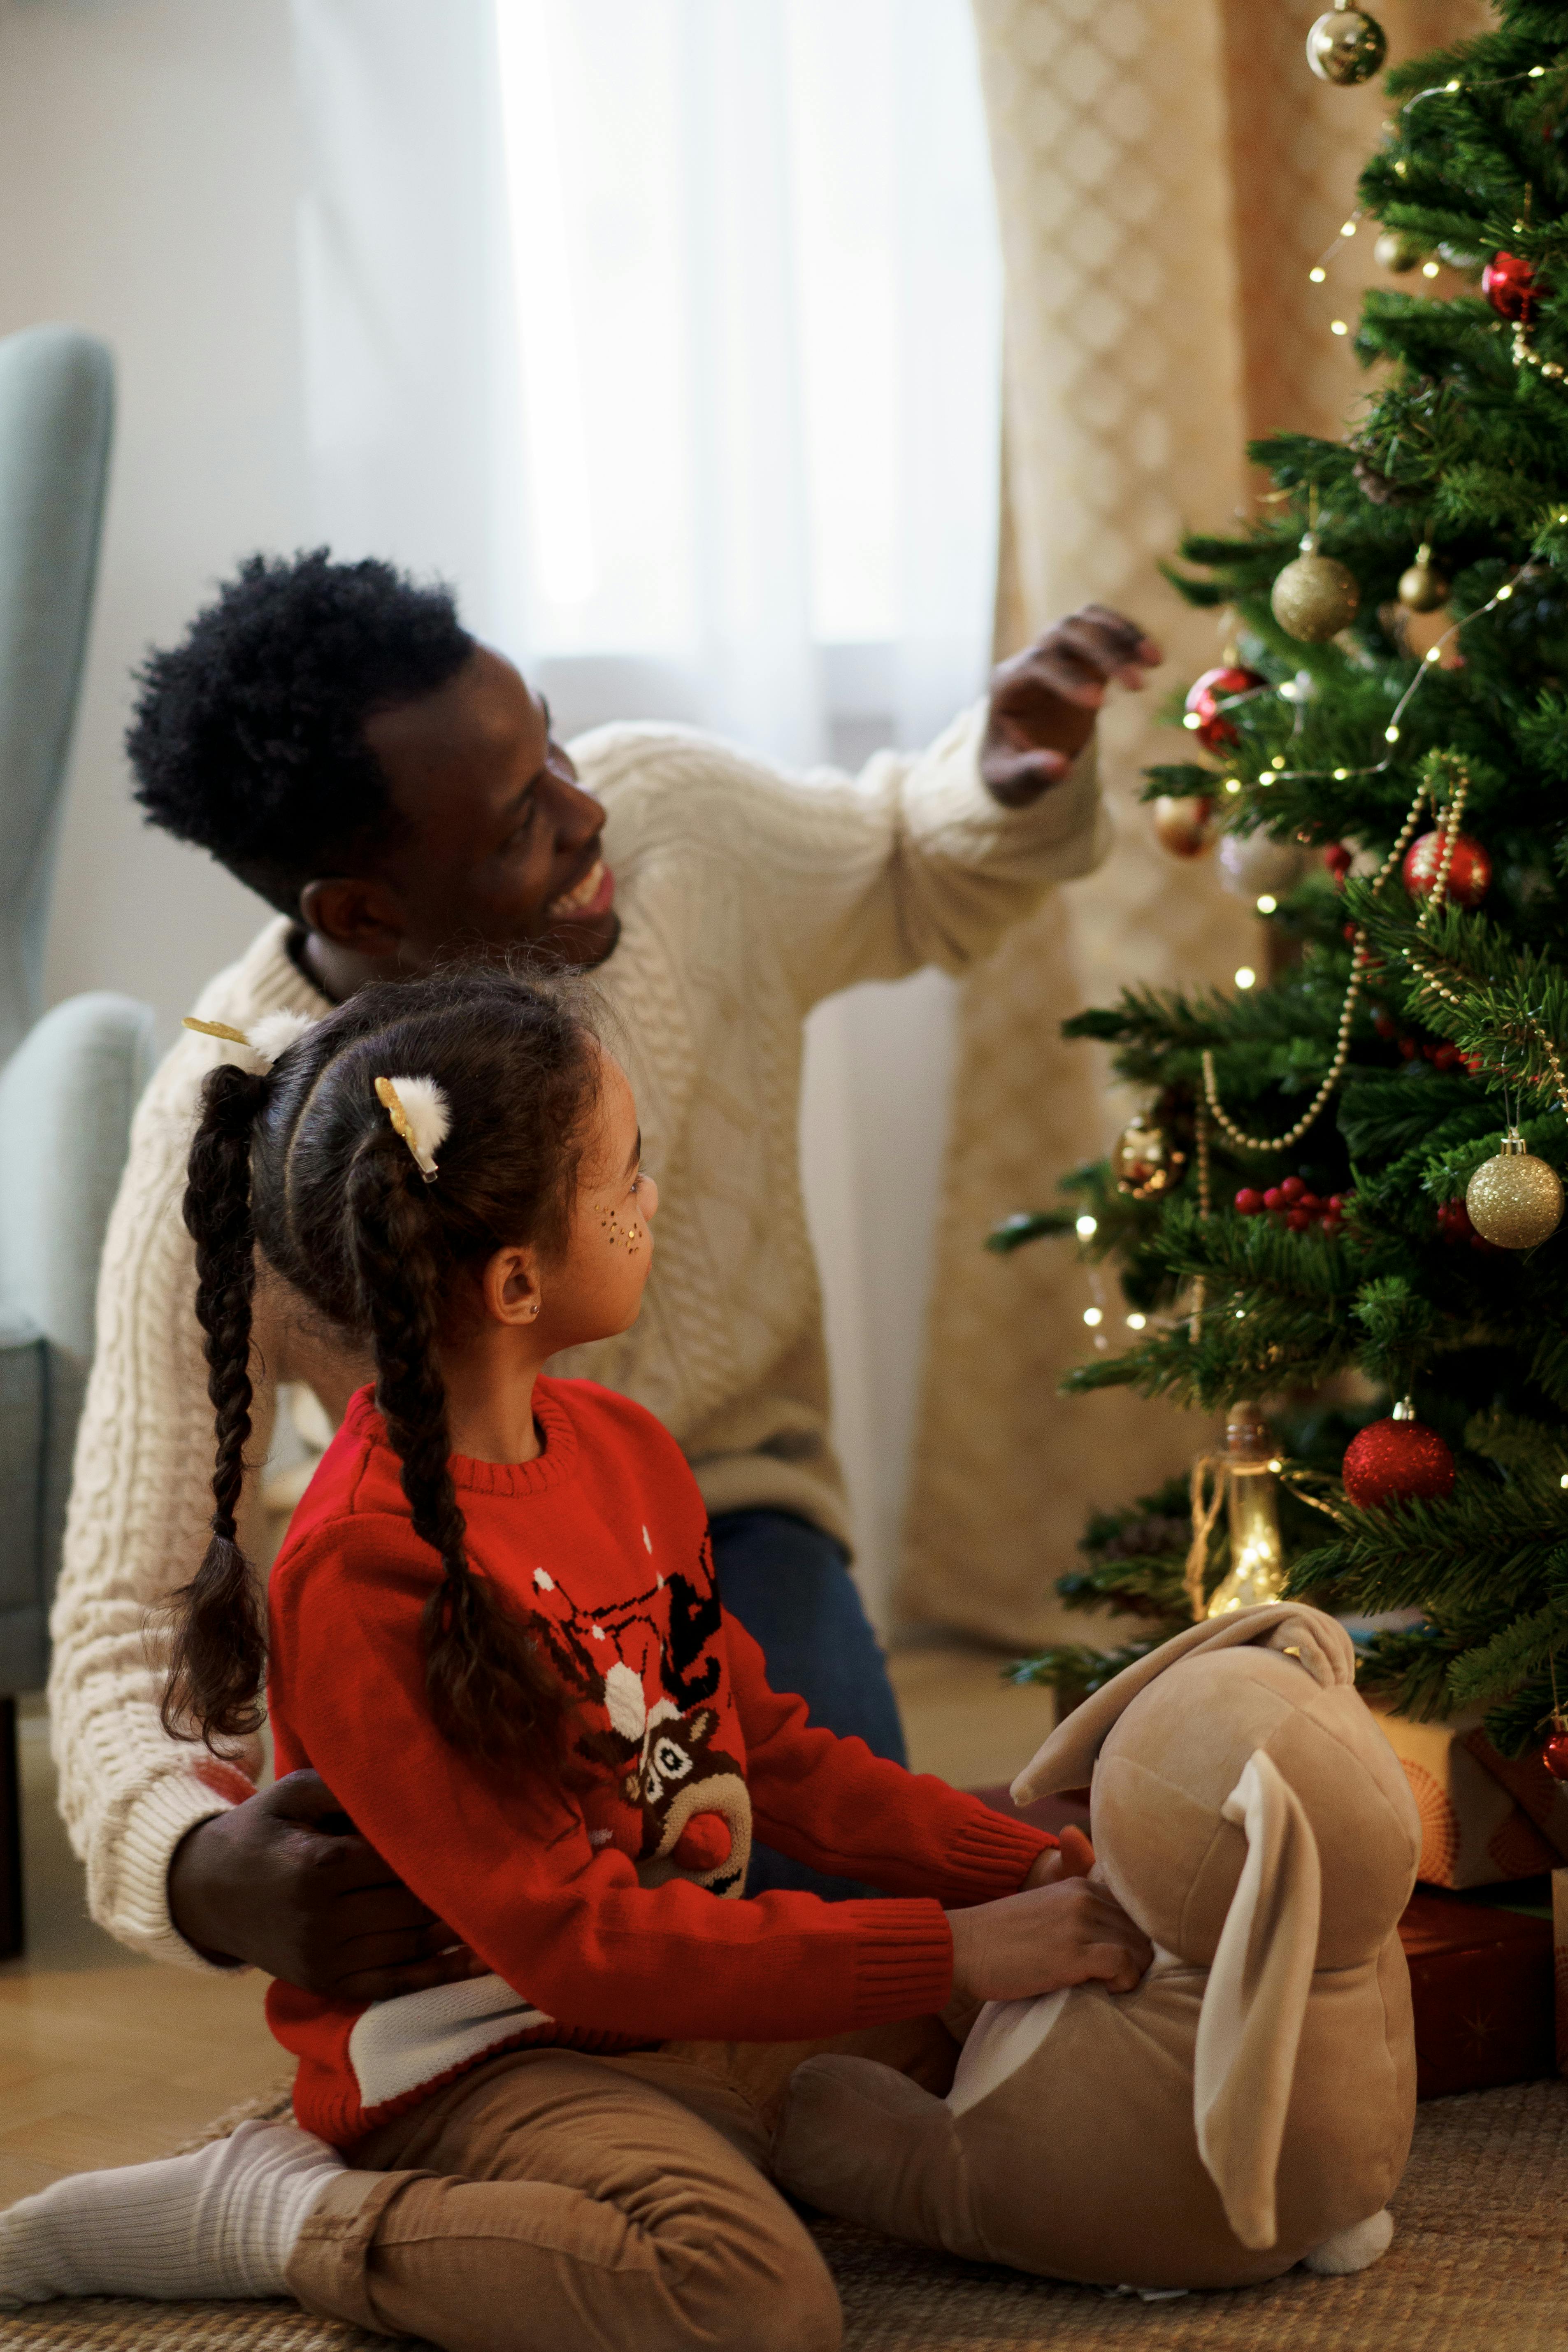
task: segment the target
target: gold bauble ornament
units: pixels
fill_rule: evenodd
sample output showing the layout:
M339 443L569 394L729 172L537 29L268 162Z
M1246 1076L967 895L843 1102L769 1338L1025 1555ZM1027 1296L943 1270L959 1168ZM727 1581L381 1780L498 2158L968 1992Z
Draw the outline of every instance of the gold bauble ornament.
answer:
M1174 856L1188 860L1206 855L1215 843L1214 802L1206 796L1159 796L1153 803L1153 829L1163 847Z
M1398 588L1398 603L1409 612L1420 614L1436 611L1447 604L1451 585L1447 576L1433 563L1431 545L1423 541L1413 562L1401 576Z
M1469 1181L1465 1205L1475 1230L1485 1240L1509 1250L1527 1250L1536 1246L1554 1233L1563 1214L1564 1194L1561 1180L1552 1165L1530 1151L1516 1128L1509 1129L1497 1156L1483 1163Z
M1406 229L1385 229L1376 239L1373 249L1375 260L1380 267L1394 274L1405 274L1415 268L1425 258L1426 249Z
M1315 20L1307 36L1306 49L1310 68L1318 78L1341 86L1352 86L1365 81L1382 67L1386 52L1386 37L1378 22L1362 10L1346 5L1344 0L1337 0L1335 8Z
M1304 643L1320 644L1331 640L1354 618L1360 604L1360 585L1345 565L1319 552L1316 535L1310 530L1301 537L1300 555L1282 570L1275 581L1270 600L1273 615L1289 635Z
M1188 1156L1174 1142L1166 1129L1150 1113L1139 1112L1130 1120L1118 1139L1111 1155L1111 1169L1120 1191L1140 1200L1160 1197L1179 1183Z

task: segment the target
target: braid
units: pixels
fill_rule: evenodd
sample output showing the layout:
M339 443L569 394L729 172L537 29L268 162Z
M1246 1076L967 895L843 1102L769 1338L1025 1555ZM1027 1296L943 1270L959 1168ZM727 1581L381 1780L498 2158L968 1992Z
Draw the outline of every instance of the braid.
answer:
M162 1715L165 1729L176 1737L247 1736L258 1727L263 1717L258 1697L267 1657L264 1618L254 1579L238 1542L237 1523L253 1398L249 1364L255 1268L250 1166L252 1129L268 1093L268 1080L226 1063L211 1073L204 1087L201 1120L190 1154L183 1215L196 1245L197 1315L204 1335L216 1440L211 1539L196 1574L173 1599L175 1624Z
M426 1195L406 1147L388 1127L375 1129L355 1158L344 1192L345 1220L363 1313L374 1340L377 1402L401 1464L402 1483L416 1533L438 1554L444 1574L424 1613L426 1688L436 1726L452 1744L490 1755L549 1752L560 1730L565 1696L521 1622L486 1578L473 1575L465 1550L466 1526L450 1475L447 1400L437 1356L439 1280Z

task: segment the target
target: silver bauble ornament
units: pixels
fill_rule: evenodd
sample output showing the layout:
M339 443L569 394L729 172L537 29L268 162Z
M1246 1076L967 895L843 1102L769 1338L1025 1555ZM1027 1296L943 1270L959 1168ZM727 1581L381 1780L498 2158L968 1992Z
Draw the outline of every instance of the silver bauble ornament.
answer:
M1341 86L1352 86L1365 81L1382 67L1386 52L1386 37L1378 22L1362 10L1349 6L1341 3L1315 21L1307 35L1306 52L1310 68L1318 78Z
M1466 1207L1474 1228L1485 1240L1510 1250L1530 1250L1547 1239L1556 1229L1563 1215L1564 1190L1555 1169L1530 1151L1517 1129L1510 1128L1503 1139L1499 1154L1478 1168L1466 1191Z
M1302 863L1302 852L1295 841L1279 841L1264 831L1226 833L1218 846L1218 861L1223 887L1239 897L1254 899L1266 894L1277 898L1295 886Z
M1273 615L1286 632L1301 642L1316 644L1330 641L1354 618L1360 604L1360 587L1353 574L1342 563L1319 552L1316 535L1309 530L1300 541L1300 552L1276 578L1270 599Z
M1408 230L1390 228L1382 232L1376 239L1373 249L1375 260L1380 267L1394 274L1405 274L1417 267L1426 257L1426 248Z
M1111 1169L1120 1191L1140 1200L1159 1197L1179 1183L1186 1158L1152 1112L1136 1112L1121 1134L1111 1154Z
M1401 575L1398 589L1398 603L1409 612L1423 614L1438 610L1447 603L1450 593L1450 583L1445 574L1433 563L1431 545L1423 541L1411 565Z

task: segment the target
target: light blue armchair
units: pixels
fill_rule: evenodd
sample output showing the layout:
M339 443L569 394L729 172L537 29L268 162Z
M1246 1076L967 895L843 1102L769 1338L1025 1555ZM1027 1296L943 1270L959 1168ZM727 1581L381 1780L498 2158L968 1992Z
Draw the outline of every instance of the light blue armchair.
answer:
M72 329L43 325L0 340L0 1062L12 1052L42 1008L42 964L64 779L91 608L112 422L112 362L104 344Z
M75 1425L92 1342L92 1302L105 1223L125 1153L131 1111L151 1056L151 1014L125 998L78 997L40 1019L43 956L64 780L91 604L111 432L113 366L103 344L69 328L41 326L0 341L0 1955L20 1948L21 1919L15 1695L44 1678L47 1614L58 1558Z

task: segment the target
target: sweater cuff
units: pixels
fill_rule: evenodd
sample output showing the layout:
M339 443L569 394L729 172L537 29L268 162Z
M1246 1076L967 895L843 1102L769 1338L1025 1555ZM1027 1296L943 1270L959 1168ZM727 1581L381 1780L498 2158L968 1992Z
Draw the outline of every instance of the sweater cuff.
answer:
M193 1828L232 1809L243 1788L254 1794L237 1769L226 1768L235 1787L221 1793L190 1770L163 1772L142 1790L115 1839L116 1896L111 1933L155 1960L220 1975L233 1975L240 1964L219 1964L207 1958L182 1937L173 1922L168 1905L168 1874L180 1842Z
M856 1932L852 2029L941 2012L952 1995L953 1958L952 1933L942 1907L932 1900L854 1900L835 1907L842 1920Z
M1054 1835L977 1802L973 1813L962 1828L950 1851L946 1865L944 1895L953 1907L963 1907L1019 1892L1030 1869L1041 1854L1057 1847L1059 1842Z

